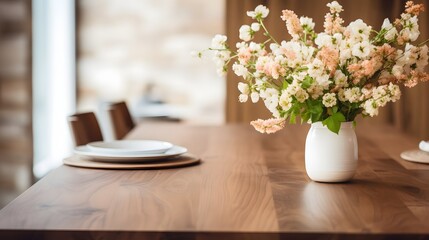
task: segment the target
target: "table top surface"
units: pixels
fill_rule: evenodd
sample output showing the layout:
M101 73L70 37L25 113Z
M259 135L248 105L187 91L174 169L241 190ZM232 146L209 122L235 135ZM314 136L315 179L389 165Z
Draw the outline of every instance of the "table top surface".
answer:
M0 211L0 236L47 238L57 238L72 239L98 235L131 239L154 239L172 236L176 238L205 238L210 239L255 237L259 239L268 239L286 236L312 239L316 236L383 238L392 235L406 239L412 236L422 238L429 236L429 165L407 162L398 157L401 151L417 148L418 140L402 134L387 126L358 125L356 131L358 137L359 151L358 171L351 182L337 184L328 184L313 182L306 175L304 163L304 147L309 125L291 125L281 132L269 135L259 134L247 125L199 126L151 123L138 125L126 139L151 139L168 141L188 148L189 152L202 158L201 164L183 168L156 170L100 170L61 166L42 179Z

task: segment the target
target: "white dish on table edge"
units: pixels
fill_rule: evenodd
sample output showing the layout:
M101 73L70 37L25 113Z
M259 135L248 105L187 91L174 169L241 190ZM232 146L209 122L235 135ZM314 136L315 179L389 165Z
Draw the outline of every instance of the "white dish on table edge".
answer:
M129 155L130 154L134 155L143 154L159 154L164 153L173 147L173 144L165 141L149 140L116 140L114 141L100 141L88 143L87 146L91 151L106 154L104 153L111 154L125 154Z
M91 151L87 146L83 145L84 146L79 146L75 147L74 152L75 154L88 157L92 160L102 162L113 162L118 163L122 162L124 163L143 162L147 162L155 160L165 160L187 153L187 149L183 147L175 145L164 153L142 154L130 154L108 153L103 153Z

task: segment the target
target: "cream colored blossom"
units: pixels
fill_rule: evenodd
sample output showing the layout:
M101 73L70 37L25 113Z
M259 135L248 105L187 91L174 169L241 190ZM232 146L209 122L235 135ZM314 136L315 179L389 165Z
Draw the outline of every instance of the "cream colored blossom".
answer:
M288 111L291 108L292 104L292 98L287 91L283 91L281 97L280 95L279 104L281 106L284 111Z
M324 95L323 98L322 102L325 107L332 107L336 105L337 104L337 100L336 95L335 93L328 93Z
M343 11L343 7L336 1L333 1L333 2L326 4L328 5L326 6L330 8L330 12L333 13L339 13Z
M389 41L393 41L397 35L398 33L396 27L391 24L388 18L385 18L381 28L386 30L386 33L384 34L384 38Z
M251 17L253 19L257 19L261 18L262 19L267 17L269 13L269 9L266 7L262 5L258 5L255 9L254 11L249 11L247 12L247 16Z

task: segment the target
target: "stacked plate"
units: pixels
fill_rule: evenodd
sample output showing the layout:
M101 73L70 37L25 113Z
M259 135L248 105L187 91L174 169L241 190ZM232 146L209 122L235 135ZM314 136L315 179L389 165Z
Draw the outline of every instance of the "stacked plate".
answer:
M403 152L400 155L404 160L421 163L429 163L429 141L421 141L419 144L419 149L411 150Z
M76 147L74 151L76 155L87 157L94 161L116 163L131 163L152 162L156 160L166 160L187 153L187 149L183 147L171 144L170 142L151 140L119 140L115 141L106 141L92 142L86 145Z
M200 158L187 153L187 149L164 141L148 140L119 140L115 141L106 141L92 142L86 145L76 147L74 151L76 155L63 159L63 163L69 166L85 168L104 169L129 170L134 169L145 170L184 167L200 163Z

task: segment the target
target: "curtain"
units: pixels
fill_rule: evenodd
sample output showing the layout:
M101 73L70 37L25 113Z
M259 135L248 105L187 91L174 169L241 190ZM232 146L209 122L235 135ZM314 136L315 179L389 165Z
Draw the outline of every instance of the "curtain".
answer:
M246 15L246 11L253 10L257 5L262 4L266 6L270 9L270 13L265 22L266 25L271 34L278 40L290 39L284 23L280 18L282 10L287 9L293 10L299 16L307 16L312 18L316 24L315 31L319 32L323 31L324 16L328 10L327 4L330 0L242 0L226 1L226 31L228 38L228 44L234 48L236 42L240 41L238 37L238 30L242 24L251 24L253 20ZM372 118L367 118L363 121L379 122L391 124L397 128L420 138L429 139L429 83L425 82L411 89L403 88L401 100L395 103L390 103L385 107L380 109L379 116ZM400 16L403 11L406 0L336 0L343 6L344 10L341 15L345 22L344 25L348 25L350 22L360 18L375 29L379 30L384 18L388 18L392 21ZM262 102L253 105L250 101L246 103L239 103L238 100L239 91L237 89L237 84L240 80L232 71L228 71L227 78L227 85L226 118L226 122L248 122L255 119L262 118L270 118L270 114ZM416 42L419 43L429 38L429 0L414 2L418 3L424 3L428 10L419 16L419 22L421 35ZM258 41L257 37L254 41Z

